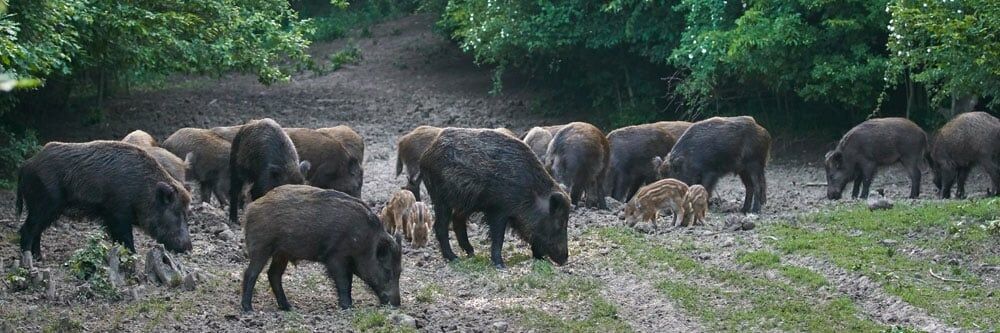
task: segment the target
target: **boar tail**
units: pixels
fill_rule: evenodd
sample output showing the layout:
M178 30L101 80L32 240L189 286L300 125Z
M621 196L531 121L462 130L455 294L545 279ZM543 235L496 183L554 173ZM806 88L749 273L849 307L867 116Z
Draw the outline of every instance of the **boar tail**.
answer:
M403 169L403 163L398 153L397 156L396 171L395 176L397 177L400 175Z

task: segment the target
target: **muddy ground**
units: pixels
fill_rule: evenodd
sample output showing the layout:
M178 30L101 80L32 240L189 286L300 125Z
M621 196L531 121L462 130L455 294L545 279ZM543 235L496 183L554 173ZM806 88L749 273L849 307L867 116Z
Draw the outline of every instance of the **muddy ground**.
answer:
M65 119L45 125L39 130L45 140L77 141L118 138L135 129L143 129L162 139L178 128L230 125L261 117L272 117L285 126L320 127L349 124L366 138L364 201L378 207L406 181L394 175L396 137L418 125L485 127L507 127L520 133L532 126L567 121L539 117L528 108L535 95L513 78L502 96L490 96L490 70L476 66L453 45L431 31L432 16L411 16L372 27L371 35L315 45L311 51L319 60L353 42L361 51L363 61L326 75L299 74L290 83L264 87L251 76L233 75L220 78L175 78L167 87L134 92L111 101L100 123L87 126L82 119ZM225 220L223 212L211 206L196 206L191 221L194 252L178 257L185 264L208 273L195 291L185 292L147 285L139 288L139 299L115 301L78 296L78 283L62 265L84 242L84 235L100 231L93 223L64 221L43 235L43 251L48 257L38 265L54 272L58 287L55 299L46 299L42 291L2 292L0 299L7 327L23 331L38 331L66 318L88 330L275 331L296 330L346 331L363 330L376 301L359 281L355 282L356 311L338 311L333 287L319 265L304 263L291 267L285 277L285 288L295 312L278 312L264 275L257 284L254 314L239 313L239 277L247 262L243 250L241 230L234 230L237 238L225 241L214 233ZM403 307L395 311L414 317L420 331L545 331L524 318L524 309L537 310L563 319L584 318L592 306L589 299L549 296L550 288L522 282L536 267L524 242L508 240L505 252L510 268L501 272L481 268L484 258L450 265L442 261L435 246L404 250ZM674 301L653 289L652 278L670 278L677 272L614 268L608 253L615 247L602 242L593 229L622 225L614 212L577 209L570 219L570 263L554 269L564 279L571 276L598 283L594 297L602 297L617 308L618 328L639 331L706 331L707 323L680 310ZM754 221L762 226L832 205L822 198L826 187L814 185L825 181L820 159L826 146L791 144L793 140L779 137L768 171L768 204ZM647 242L670 247L681 234L698 248L712 249L697 258L702 264L737 270L731 260L734 252L764 247L757 232L716 232L739 206L744 191L736 178L730 176L719 185L719 202L711 209L708 226L685 230L641 228ZM850 296L861 309L860 316L875 323L946 331L954 327L885 293L877 284L815 258L787 258L787 262L817 271L835 284L823 293ZM0 256L6 265L18 258L15 233L21 222L14 218L12 193L0 191ZM884 170L873 185L892 198L904 198L909 185L900 169ZM479 256L488 251L484 229L474 225L470 233ZM149 249L153 241L137 231L140 254ZM933 197L933 187L925 176L923 198ZM984 189L976 177L970 193L982 196Z

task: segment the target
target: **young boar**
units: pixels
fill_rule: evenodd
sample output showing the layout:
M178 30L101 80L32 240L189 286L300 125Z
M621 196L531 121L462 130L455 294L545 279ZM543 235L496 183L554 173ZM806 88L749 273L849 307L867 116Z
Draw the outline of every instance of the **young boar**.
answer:
M417 201L421 201L420 194L420 189L421 177L419 167L419 161L421 156L441 132L440 128L429 126L419 126L407 134L399 138L397 142L397 151L396 174L397 178L402 172L405 165L408 177L408 182L405 188L413 193Z
M188 180L198 183L200 192L200 202L210 202L213 194L222 207L227 205L230 182L229 160L231 152L231 143L210 130L194 128L183 128L178 130L161 143L161 147L179 156L185 156L186 168L185 174Z
M426 204L422 202L415 202L409 209L407 214L408 220L407 224L409 227L408 239L414 247L419 248L424 247L428 242L428 236L434 221L432 213Z
M303 174L307 174L310 167L309 161L299 161L299 157L294 145L291 140L282 129L279 124L269 118L259 120L253 120L242 126L234 138L229 161L230 165L230 221L234 224L238 224L238 211L241 206L240 198L244 185L250 184L250 201L261 197L273 188L287 184L302 184L304 180Z
M591 124L580 122L573 122L560 129L553 138L546 152L545 166L557 182L565 186L570 193L572 203L576 205L586 192L586 206L607 209L603 190L610 152L609 144L604 134L597 128Z
M383 208L379 215L381 218L387 232L394 235L400 233L409 238L408 226L407 221L408 213L410 209L416 201L413 193L408 190L403 189L394 193L390 199Z
M956 198L965 198L965 183L972 168L979 164L990 178L991 182L990 194L996 195L1000 189L1000 166L997 161L1000 156L1000 120L986 112L970 112L957 115L939 130L933 139L927 159L932 171L933 182L938 189L941 197L945 199L950 198L952 186L957 184Z
M759 213L766 200L766 189L765 168L770 154L771 137L767 130L757 124L754 118L747 116L738 117L715 117L692 124L681 136L659 168L660 178L674 178L690 185L701 184L711 194L720 177L732 173L739 176L746 190L745 199L741 210L744 214L748 212Z
M434 205L435 220L434 231L444 258L449 261L457 258L450 245L448 237L448 226L452 226L459 244L469 256L474 254L467 232L466 219L474 212L484 213L491 240L491 260L497 268L504 267L501 252L507 228L512 227L517 235L529 243L534 257L538 259L548 257L557 264L562 265L568 260L567 231L568 214L571 208L568 198L525 144L516 139L492 130L448 128L442 131L420 159L420 171Z
M63 213L69 211L88 217L100 218L110 239L135 252L132 229L137 226L171 251L184 252L191 250L192 246L186 221L190 196L181 183L172 178L149 154L135 145L114 141L95 141L87 143L70 143L50 142L38 153L23 164L19 170L16 197L16 208L18 218L23 208L27 208L27 217L20 229L20 246L22 251L30 251L38 259L41 254L41 234Z
M683 124L688 124L682 129L686 129L691 124L686 122L658 122L660 123L630 126L617 129L607 134L610 150L609 166L607 180L606 191L612 197L619 201L626 202L631 199L637 190L642 186L657 180L657 168L662 161L660 157L668 154L679 136L672 134Z
M135 145L146 151L150 155L176 180L182 184L185 184L186 178L187 161L181 159L176 155L165 149L156 146L156 142L151 135L141 130L137 130L132 132L122 139L123 142Z
M326 189L334 189L360 198L363 179L361 161L356 157L343 145L332 137L315 130L303 128L287 128L285 131L293 143L301 159L309 162L310 166L309 171L304 173L305 179L309 185Z
M911 183L910 198L918 198L920 191L921 172L920 164L927 146L927 140L925 132L913 122L903 118L881 118L866 121L856 126L845 134L835 149L826 154L824 163L827 177L827 197L831 200L839 200L847 183L853 181L852 197L867 198L871 184L878 167L900 162L908 172Z
M157 142L151 135L144 131L140 130L136 130L131 132L122 139L122 141L128 143L136 145L142 147L153 147L157 146Z
M701 185L694 185L689 187L684 199L684 218L682 221L682 226L703 225L707 212L709 196L705 188Z
M399 280L401 272L401 241L398 237L394 238L383 230L382 224L363 202L356 198L335 190L326 190L304 185L283 185L272 190L262 197L248 205L246 214L245 243L250 262L243 275L241 307L244 312L253 311L252 304L253 291L258 277L269 259L268 279L279 308L286 311L292 309L283 290L282 277L288 263L303 260L322 263L325 267L327 275L334 281L340 308L345 309L352 307L352 281L354 276L358 277L372 289L382 305L400 306Z
M632 199L626 203L624 210L626 222L630 227L635 225L640 220L652 223L655 229L656 225L656 220L660 211L668 209L673 212L673 221L671 225L677 225L678 217L685 217L685 207L684 202L685 196L688 190L688 186L682 182L675 179L663 179L640 188Z

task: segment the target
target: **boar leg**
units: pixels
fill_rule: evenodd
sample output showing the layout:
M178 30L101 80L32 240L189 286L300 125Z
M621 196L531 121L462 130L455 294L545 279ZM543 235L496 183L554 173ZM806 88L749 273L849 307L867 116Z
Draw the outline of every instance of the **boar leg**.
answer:
M989 189L989 195L993 196L997 196L1000 189L1000 169L995 161L989 160L983 163L983 167L989 177L991 181L991 185Z
M875 176L877 167L874 165L861 165L863 179L862 190L860 194L860 198L867 199L869 194L871 184Z
M134 246L133 233L133 229L128 217L122 214L109 214L104 217L104 222L106 226L106 231L109 237L112 241L123 245L133 254L137 253Z
M491 261L495 268L500 269L506 268L502 256L502 250L508 221L507 217L499 218L491 214L486 217L488 221L490 237L491 239Z
M911 183L910 199L914 199L918 198L920 193L921 179L922 174L920 168L920 159L916 158L905 165L909 173L909 176ZM960 191L964 192L964 181L960 181ZM966 171L967 176L968 171Z
M254 287L260 274L269 257L251 254L250 264L243 274L242 293L241 306L243 312L253 312L252 301Z
M862 179L859 177L855 177L853 181L853 183L852 198L856 198L855 199L859 196L862 183Z
M739 176L745 188L745 197L743 205L741 209L741 213L748 213L754 205L754 195L757 190L753 180L749 171L745 170L739 174Z
M42 232L50 226L54 220L58 219L58 210L34 209L29 208L29 212L25 221L19 229L21 250L23 252L30 250L34 258L41 260L40 243Z
M211 203L211 198L214 192L214 185L212 181L201 181L199 183L200 203Z
M435 233L435 237L439 243L439 247L444 258L448 261L452 261L458 258L457 257L451 247L448 234L450 223L451 225L452 213L451 208L440 200L435 200L443 203L434 205L435 215L435 220L433 228Z
M335 288L337 289L338 303L341 309L347 309L352 307L353 303L351 292L353 279L353 275L347 264L339 260L334 260L327 263L327 274L334 280Z
M969 167L960 167L957 171L957 183L956 198L960 199L964 199L966 197L965 186L969 174L972 168Z
M754 186L754 201L751 207L751 212L759 214L762 208L766 203L767 199L767 189L766 178L763 166L758 169L754 170L755 172L751 173L751 181Z
M940 194L942 199L949 199L951 196L951 189L954 184L956 176L956 171L950 167L942 166L940 169L941 185L941 189Z
M238 215L238 211L241 204L241 200L240 195L244 184L242 179L239 178L234 171L233 175L231 179L229 193L229 202L230 200L229 214L230 224L235 225L239 225Z
M474 257L474 250L469 240L467 230L467 222L468 216L463 214L454 214L452 224L459 245L466 253L470 257Z
M268 271L268 277L271 288L280 310L287 311L291 310L291 306L288 301L284 292L282 282L282 278L288 263L288 259L283 256L276 256L272 258Z

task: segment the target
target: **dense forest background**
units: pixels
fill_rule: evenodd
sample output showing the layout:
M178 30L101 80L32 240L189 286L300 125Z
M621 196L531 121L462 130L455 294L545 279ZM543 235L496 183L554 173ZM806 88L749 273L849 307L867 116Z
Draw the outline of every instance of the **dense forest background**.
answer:
M504 75L515 74L546 93L531 105L537 112L580 115L609 128L661 119L696 119L714 115L751 114L775 130L792 133L836 133L870 116L905 116L931 129L958 112L973 109L997 110L1000 77L1000 2L989 0L603 0L532 1L468 0L332 0L0 0L0 180L0 186L8 186L14 169L39 146L32 124L48 114L76 112L99 121L104 98L164 80L175 74L214 75L236 72L255 74L263 84L280 83L299 71L330 71L330 65L310 58L307 50L311 42L338 38L384 19L423 11L438 16L437 28L479 63L494 70L494 93L503 94Z

